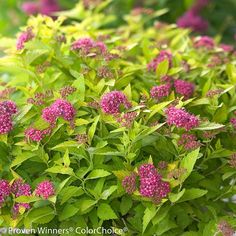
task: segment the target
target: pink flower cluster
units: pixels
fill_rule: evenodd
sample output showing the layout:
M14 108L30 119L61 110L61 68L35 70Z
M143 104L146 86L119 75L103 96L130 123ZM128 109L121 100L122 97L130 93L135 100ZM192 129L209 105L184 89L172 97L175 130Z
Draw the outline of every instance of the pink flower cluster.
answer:
M42 118L50 124L53 125L55 125L56 121L59 117L62 117L64 120L72 122L74 119L76 112L72 104L67 101L63 99L58 99L52 104L44 109L43 108L42 114Z
M230 120L231 123L235 130L236 128L236 117L232 117ZM234 115L236 115L236 112L234 112Z
M1 179L0 182L0 209L5 200L10 194L11 193L11 189L8 181L3 179Z
M64 99L68 96L72 94L76 91L76 88L72 86L66 86L64 87L59 91L62 98Z
M161 100L161 99L170 95L172 87L174 88L176 93L184 97L184 99L188 99L189 98L193 95L195 86L194 85L193 83L183 80L179 79L175 80L173 80L173 78L169 76L163 76L165 77L161 78L161 82L164 82L164 84L157 86L152 87L151 91L150 92L151 97L156 99L157 100Z
M33 141L39 142L45 137L51 133L51 128L48 128L43 130L39 130L32 127L28 128L25 132L25 134L26 138L27 138Z
M205 36L201 36L201 37L196 39L194 43L194 46L197 48L202 48L213 49L215 45L214 41L211 37Z
M234 51L234 46L232 45L224 44L220 44L219 47L225 52L230 52Z
M168 125L174 125L179 128L183 128L187 131L198 126L199 124L199 119L195 116L187 112L186 112L184 108L179 109L173 106L171 106L165 110L165 114L167 115L167 121Z
M224 220L222 220L222 222L221 220L217 226L218 229L223 236L233 236L235 235L235 231L229 223Z
M2 101L4 102L0 102L0 134L5 134L11 131L13 127L12 118L13 115L17 113L17 108L15 103L11 101Z
M29 15L34 14L40 13L44 15L51 15L55 12L59 11L60 9L59 5L57 1L58 0L38 0L37 2L33 2L33 1L26 2L22 4L22 9L25 13Z
M194 31L201 32L205 32L208 28L208 22L205 20L200 16L200 12L208 3L208 1L204 0L198 0L186 13L177 20L177 25L182 28L189 28Z
M182 95L180 96L184 96L185 100L186 99L190 98L193 94L194 92L194 87L195 87L193 83L179 79L174 81L174 86L176 93Z
M107 53L107 48L105 44L103 42L99 41L97 42L90 38L81 38L72 43L71 49L75 51L80 51L82 55L89 56L104 55Z
M136 185L136 181L137 175L135 172L130 175L125 177L122 181L122 185L125 190L128 194L132 194L136 189L137 188Z
M228 162L232 168L236 168L236 153L235 153L233 154L232 154L229 161Z
M32 196L32 193L30 185L26 183L24 183L22 179L17 179L10 185L8 181L3 179L1 180L0 181L0 206L1 208L7 196L8 197L11 193L13 194L15 198L22 196ZM37 188L35 190L35 195L47 199L55 193L54 187L52 183L50 181L46 180L38 184ZM31 204L27 203L15 203L12 209L14 219L18 215L21 208L29 209Z
M27 28L27 30L21 33L22 34L18 37L16 46L17 50L20 50L24 48L24 44L29 41L33 39L34 37L34 33L32 32L32 28Z
M38 184L38 185L35 191L35 195L38 196L43 197L41 198L47 199L51 196L55 194L55 192L54 188L53 183L47 180L46 180L42 182Z
M118 121L121 125L121 126L129 128L131 127L134 121L137 116L137 112L128 112L124 114L123 114L119 117L117 119L117 123Z
M104 113L111 114L115 114L120 113L120 109L122 105L127 109L131 108L131 104L128 100L126 96L120 91L113 91L103 95L100 102L100 105Z
M11 186L11 192L16 196L14 197L27 196L31 196L31 188L29 184L25 183L24 184L22 179L16 179ZM13 206L13 216L16 218L19 213L20 208L22 208L29 209L30 207L29 203L15 203Z
M152 88L150 92L151 97L157 99L155 100L160 100L164 97L166 97L170 94L171 90L171 84L167 83L167 84L156 86L152 87Z
M162 180L162 176L158 173L154 165L150 164L144 164L139 167L138 171L140 178L140 192L142 196L152 198L156 201L159 202L161 199L166 197L170 191L170 187L169 183Z
M169 52L164 50L160 52L159 55L150 62L147 65L147 69L150 71L156 71L156 70L158 66L162 61L167 60L169 63L169 67L173 66L172 65L172 54Z
M201 146L201 144L198 140L197 142L197 137L193 134L185 134L187 133L183 134L182 135L178 141L178 145L181 146L183 146L185 150L193 150Z
M53 97L53 91L51 90L46 90L46 92L45 93L39 92L36 93L34 97L28 98L27 101L28 103L33 104L37 106L41 106L45 104L46 100L49 100L47 99Z

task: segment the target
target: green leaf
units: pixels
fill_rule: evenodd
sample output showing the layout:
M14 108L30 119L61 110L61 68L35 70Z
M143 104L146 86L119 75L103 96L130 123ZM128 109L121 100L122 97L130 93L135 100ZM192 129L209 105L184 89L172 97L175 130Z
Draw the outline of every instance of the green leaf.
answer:
M143 233L144 233L149 223L153 218L156 215L157 211L156 207L154 206L149 207L151 208L146 208L145 213L144 211L143 222L143 230L142 228Z
M79 101L83 102L85 97L85 82L83 74L79 73L78 72L74 70L70 70L71 75L75 78L77 79L73 82L72 86L76 88L78 90L79 94L78 98L77 96L78 101Z
M68 167L70 166L70 163L69 152L67 148L66 151L63 157L63 161L65 166Z
M182 189L180 192L176 193L169 193L169 198L172 203L176 202L184 195L185 191L185 189Z
M35 153L27 152L23 152L25 153L21 154L18 156L12 161L11 168L15 166L19 165L25 161L35 156Z
M114 185L112 187L111 185L108 189L104 190L104 191L101 196L101 199L106 200L107 200L107 199L112 193L116 191L118 187Z
M166 75L168 71L169 67L169 61L167 60L163 60L163 61L159 63L156 70L156 74L158 78L162 78L161 77Z
M64 221L69 218L75 215L79 210L80 209L76 207L72 204L67 204L63 209L61 213L59 215L59 221Z
M15 201L19 203L29 203L37 201L42 200L42 198L34 196L20 196L16 198Z
M96 129L98 122L100 118L100 115L96 116L98 117L95 117L94 121L90 128L89 127L88 135L90 140L90 144L96 131Z
M117 217L112 208L107 203L103 203L99 205L97 210L97 214L100 219L104 220L117 219Z
M46 172L60 174L65 174L73 176L75 176L75 175L72 168L68 167L60 166L56 166L49 168L45 170Z
M196 130L203 130L201 131L208 130L213 130L222 128L226 125L210 122L203 122L205 123L201 123L197 128L193 128Z
M105 177L111 175L111 173L102 169L96 169L91 172L90 173L87 177L86 179L88 180L89 179L93 179Z
M186 190L183 195L178 202L182 202L187 201L194 199L199 198L205 195L208 191L206 190L201 189L197 188L193 188L189 189L186 189Z
M59 195L61 198L61 205L68 201L70 198L75 197L81 196L84 192L85 191L81 188L83 187L69 186L67 187L66 187L61 191Z
M123 196L121 201L120 208L121 213L123 216L127 214L131 208L133 204L132 198L129 196Z
M185 172L181 177L181 181L183 182L191 173L196 162L198 158L199 150L199 148L191 152L181 160L180 167L184 168L186 170L186 174Z

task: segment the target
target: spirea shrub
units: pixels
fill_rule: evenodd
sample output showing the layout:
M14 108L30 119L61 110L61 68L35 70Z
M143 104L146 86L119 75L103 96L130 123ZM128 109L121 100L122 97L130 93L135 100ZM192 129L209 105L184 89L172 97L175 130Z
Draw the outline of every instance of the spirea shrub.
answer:
M39 15L29 19L27 26L23 27L15 39L11 39L7 45L1 44L5 55L0 58L1 83L0 124L0 227L33 228L41 227L66 229L71 227L92 228L104 227L124 235L194 235L204 236L223 235L232 235L236 226L235 214L236 210L235 198L236 162L236 96L235 92L236 74L236 55L233 47L229 45L223 47L217 39L206 37L192 37L188 30L172 25L162 24L157 21L157 17L167 11L149 12L148 16L140 11L125 17L125 23L117 28L111 26L116 16L102 13L104 3L95 9L85 10L82 3L70 12L64 12L56 19ZM76 235L75 231L69 235Z

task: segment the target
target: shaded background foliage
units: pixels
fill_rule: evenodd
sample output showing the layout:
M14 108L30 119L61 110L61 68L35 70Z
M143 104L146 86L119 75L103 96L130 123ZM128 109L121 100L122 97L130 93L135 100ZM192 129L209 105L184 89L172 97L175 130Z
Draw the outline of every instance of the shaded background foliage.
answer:
M236 30L236 0L226 0L222 1L216 0L211 0L207 7L202 11L202 15L205 19L209 21L209 28L207 34L212 36L216 36L222 37L224 42L231 43L235 42L234 37ZM122 19L124 15L129 13L133 8L138 7L147 7L156 10L166 8L168 8L169 12L161 17L164 22L173 23L190 8L195 1L193 0L180 0L176 1L170 0L115 0L111 5L109 9L118 16L116 23L118 25L123 22L124 23L123 19ZM18 26L25 24L27 17L22 11L21 7L24 0L10 0L6 1L4 0L0 0L1 7L2 11L0 13L0 34L10 36L17 32ZM68 0L58 0L59 4L62 9L72 9L78 1L74 0L66 1Z

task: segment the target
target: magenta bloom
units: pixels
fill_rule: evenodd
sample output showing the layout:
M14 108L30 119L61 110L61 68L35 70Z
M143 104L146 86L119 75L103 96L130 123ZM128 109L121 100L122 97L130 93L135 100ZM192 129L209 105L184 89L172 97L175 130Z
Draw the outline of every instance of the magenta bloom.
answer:
M49 129L39 130L31 127L29 128L25 131L25 134L26 138L27 138L33 141L40 142L46 135L50 134L51 130L49 127Z
M128 109L131 107L131 103L129 102L127 98L122 92L118 91L113 91L108 93L107 93L102 96L101 100L100 105L104 113L111 114L115 114L120 113L120 109L122 105L127 109Z
M171 90L171 85L169 84L163 84L165 85L156 86L152 87L151 92L150 90L151 97L156 99L159 100L163 98L163 97L167 97L170 94Z
M45 199L47 199L51 196L55 194L55 192L54 188L53 183L47 180L44 181L38 184L37 189L36 187L35 194L36 196L40 196Z
M31 194L31 188L29 184L25 183L24 183L22 179L16 179L11 186L11 190L13 194L17 197L22 196L30 196Z
M178 141L178 145L181 146L183 146L185 150L193 150L201 146L201 144L198 140L197 142L197 137L193 134L183 134Z
M156 71L157 68L160 63L165 60L168 60L169 64L169 67L173 66L172 65L172 54L167 51L161 51L157 57L153 59L150 63L148 63L147 67L149 71Z
M17 113L17 108L16 104L12 101L8 100L10 101L4 101L0 103L0 114L3 114L11 116L12 115Z
M20 50L24 48L24 44L29 41L33 39L34 37L34 35L32 31L32 28L27 28L27 30L21 33L22 34L18 37L17 41L17 45L16 46L17 50Z
M231 118L230 121L233 127L236 129L236 118Z
M59 11L60 9L60 8L58 4L57 0L38 0L38 2L35 2L31 1L23 3L22 8L22 9L25 13L29 15L34 14L40 13L44 15L51 15L55 12Z
M90 38L82 38L74 42L73 43L71 47L72 50L79 51L83 54L81 55L86 55L93 54L97 55L104 54L107 52L107 48L105 44L102 42L97 42Z
M165 197L166 197L169 192L170 192L170 188L169 183L162 181L162 177L157 171L154 165L150 164L144 164L139 167L138 171L140 178L140 194L145 197L149 197L154 199L154 200L158 198L160 200Z
M75 116L76 112L72 104L67 101L63 99L58 99L50 106L45 108L42 113L42 116L44 120L53 125L54 125L57 119L57 118L62 117L64 120L69 121L73 121L73 120Z
M215 44L213 39L211 37L205 36L203 36L201 37L195 41L194 46L197 48L201 48L201 47L205 48L210 49L214 48Z
M225 44L220 44L220 48L224 50L226 52L232 52L234 50L234 46Z
M0 134L6 134L10 132L13 128L13 124L10 116L8 115L0 115Z
M174 86L176 93L182 95L186 99L190 98L193 94L194 90L194 86L195 87L193 83L179 79L174 81Z
M193 11L191 10L189 10L182 16L177 20L177 25L182 28L189 28L194 31L199 32L205 32L208 28L208 22L205 20L199 15Z
M168 108L165 112L167 116L167 121L168 125L174 125L179 128L183 128L187 131L198 126L199 124L199 119L195 116L187 112L186 112L184 108L180 109L172 106Z
M128 194L132 194L136 189L136 177L137 177L135 173L133 173L129 176L126 176L122 181L122 185L125 190Z
M3 179L1 179L0 182L0 207L1 209L2 205L5 201L6 197L8 197L10 195L11 191L11 189L8 181Z
M21 7L24 12L29 15L35 14L39 12L39 4L35 2L24 2Z

